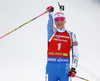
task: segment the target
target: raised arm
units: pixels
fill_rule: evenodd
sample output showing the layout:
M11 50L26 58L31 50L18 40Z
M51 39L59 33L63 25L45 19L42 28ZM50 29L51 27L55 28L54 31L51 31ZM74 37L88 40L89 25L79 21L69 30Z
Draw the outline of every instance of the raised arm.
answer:
M52 6L48 6L50 7L47 7L47 11L49 12L49 18L47 26L47 28L48 40L48 42L50 38L53 33L53 12L54 8Z

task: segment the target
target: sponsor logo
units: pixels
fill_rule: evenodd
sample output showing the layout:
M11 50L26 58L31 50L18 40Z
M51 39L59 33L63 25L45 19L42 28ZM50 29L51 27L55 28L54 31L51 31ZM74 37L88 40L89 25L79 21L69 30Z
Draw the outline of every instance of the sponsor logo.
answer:
M54 15L54 16L60 14L64 15L64 13L59 12L55 14Z
M51 55L62 55L62 53L56 52L57 53L51 52L48 53Z
M54 52L49 52L50 55L54 55Z
M68 56L68 53L63 53L63 54L58 52L54 53L55 52L49 52L49 55L57 55Z
M52 40L60 41L67 42L67 40L59 39L55 38Z
M75 39L76 37L76 35L74 34Z
M49 58L46 60L50 61L54 62L52 61L56 62L56 58Z
M58 58L54 57L56 58L48 58L47 61L50 62L64 62L69 63L70 61L70 59L68 58Z
M59 35L55 35L55 37L60 38L68 38L69 40L69 37L67 36Z
M68 56L68 54L67 53L63 53L63 56Z
M61 58L57 59L57 62L68 62L68 59L64 59Z

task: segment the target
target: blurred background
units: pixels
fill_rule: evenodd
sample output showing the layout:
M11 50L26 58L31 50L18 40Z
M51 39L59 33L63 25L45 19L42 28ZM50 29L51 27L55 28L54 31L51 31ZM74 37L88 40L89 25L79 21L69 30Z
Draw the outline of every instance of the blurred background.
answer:
M46 11L47 6L54 6L55 10L55 12L59 11L58 3L57 2L61 3L60 4L65 6L65 11L64 11L66 18L66 29L71 31L75 33L76 34L79 46L78 48L79 54L79 61L77 71L77 76L79 76L87 79L91 81L100 81L100 54L100 47L99 49L100 43L100 36L99 38L100 32L99 33L100 27L100 0L0 0L0 37L14 29L18 27L24 23L37 16ZM35 80L40 81L44 81L45 79L45 74L46 60L47 54L46 56L47 44L47 31L48 13L19 29L5 37L1 39L0 40L0 81L33 81ZM75 77L74 79L73 77L73 81L82 81L82 80Z

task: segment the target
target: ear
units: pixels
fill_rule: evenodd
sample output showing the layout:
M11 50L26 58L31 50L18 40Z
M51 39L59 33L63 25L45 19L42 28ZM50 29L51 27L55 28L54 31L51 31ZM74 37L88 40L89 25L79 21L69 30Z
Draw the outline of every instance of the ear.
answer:
M65 22L66 24L66 19Z

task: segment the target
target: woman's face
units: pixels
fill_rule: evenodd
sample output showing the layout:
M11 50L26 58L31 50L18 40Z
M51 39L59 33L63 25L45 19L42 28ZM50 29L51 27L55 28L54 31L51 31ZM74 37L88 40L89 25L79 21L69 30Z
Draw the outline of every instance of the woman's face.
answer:
M59 29L63 29L65 25L66 21L65 19L62 21L59 20L58 22L55 22L56 27Z
M64 17L58 17L54 19L56 27L59 29L60 29L64 28L66 21Z

